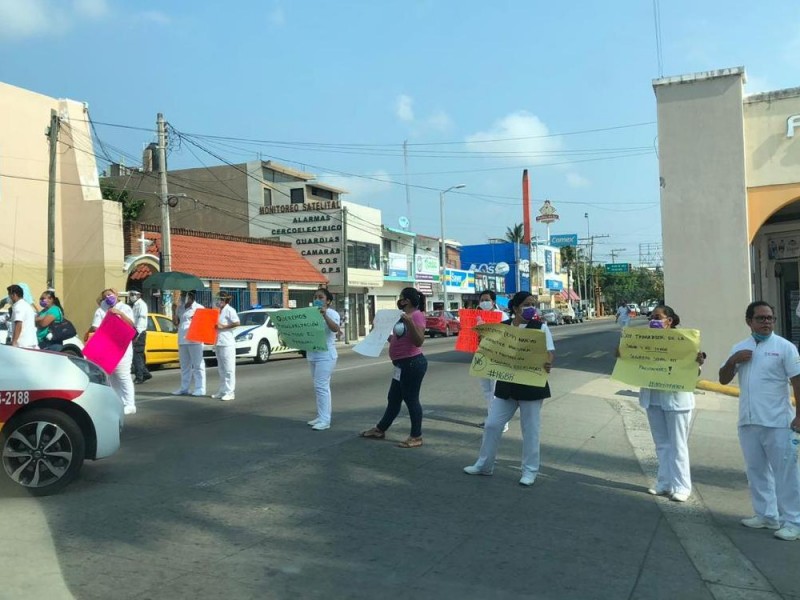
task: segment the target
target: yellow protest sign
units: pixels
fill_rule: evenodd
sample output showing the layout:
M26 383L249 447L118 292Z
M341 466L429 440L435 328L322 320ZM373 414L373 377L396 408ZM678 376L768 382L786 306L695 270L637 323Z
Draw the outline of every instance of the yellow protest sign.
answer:
M700 346L700 331L691 329L666 329L632 328L628 327L623 329L618 358L611 377L627 384L659 390L676 391L694 391L698 378L698 365L696 361Z
M480 343L470 367L470 375L543 388L547 382L547 374L543 366L548 360L545 334L541 330L527 329L501 324L484 324L474 327L480 336Z

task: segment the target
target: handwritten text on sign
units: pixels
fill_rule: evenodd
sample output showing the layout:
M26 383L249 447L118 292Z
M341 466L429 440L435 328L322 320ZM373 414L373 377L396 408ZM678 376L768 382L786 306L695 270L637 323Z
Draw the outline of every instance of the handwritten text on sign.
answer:
M474 356L470 369L470 375L539 387L544 387L547 381L547 375L544 366L548 359L545 334L540 330L526 329L500 324L483 324L474 328L480 336L480 344Z
M279 311L269 314L286 346L308 351L327 351L326 324L318 308L314 307L300 309Z
M698 377L698 365L696 361L700 345L700 330L684 329L649 329L628 327L623 329L618 358L612 374L612 378L630 385L660 390L677 391L694 391Z

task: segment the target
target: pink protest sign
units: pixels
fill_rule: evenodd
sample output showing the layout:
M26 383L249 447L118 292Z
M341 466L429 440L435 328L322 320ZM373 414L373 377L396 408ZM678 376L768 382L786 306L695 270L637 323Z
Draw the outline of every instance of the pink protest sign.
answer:
M473 353L477 351L479 343L479 339L474 329L476 325L484 323L498 323L502 321L504 317L503 313L496 311L488 311L472 309L461 309L459 312L460 332L456 341L455 350L465 352Z
M112 373L122 359L128 347L136 334L136 329L130 325L117 315L109 312L104 318L100 325L88 341L83 351L85 357L99 366L108 374Z

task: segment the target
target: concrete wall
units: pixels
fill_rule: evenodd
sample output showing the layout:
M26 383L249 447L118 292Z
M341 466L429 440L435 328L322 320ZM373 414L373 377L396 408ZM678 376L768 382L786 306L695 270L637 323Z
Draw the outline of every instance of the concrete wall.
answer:
M751 300L751 282L747 222L744 127L743 120L743 70L735 69L724 71L658 80L654 84L657 106L662 228L666 302L680 314L683 327L701 329L703 349L709 354L706 377L715 378L718 366L726 359L731 346L749 333L743 318L745 307Z
M795 183L800 179L800 126L797 127L793 137L787 137L787 119L791 116L800 115L800 88L754 95L745 99L744 108L747 175L747 184L749 188Z

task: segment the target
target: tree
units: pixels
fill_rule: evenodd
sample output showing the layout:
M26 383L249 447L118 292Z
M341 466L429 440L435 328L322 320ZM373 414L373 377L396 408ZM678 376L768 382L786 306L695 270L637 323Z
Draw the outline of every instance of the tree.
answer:
M505 237L509 242L522 243L524 238L524 226L522 223L518 223L511 227L507 227L507 230L505 234Z
M122 203L122 215L124 221L132 221L138 218L145 206L145 200L141 198L137 199L132 198L127 190L119 191L113 186L103 182L101 185L101 194L103 199L110 200Z

